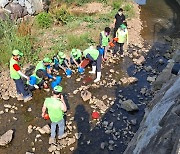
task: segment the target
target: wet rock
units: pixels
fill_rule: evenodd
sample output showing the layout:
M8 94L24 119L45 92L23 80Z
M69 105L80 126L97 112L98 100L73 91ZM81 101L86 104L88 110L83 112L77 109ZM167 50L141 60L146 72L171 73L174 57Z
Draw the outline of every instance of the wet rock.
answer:
M108 123L108 121L103 121L102 125L105 127L107 127Z
M16 117L12 117L14 118L12 119L16 121L18 119Z
M0 115L5 113L4 112L3 109L1 112L0 110Z
M144 67L147 72L151 71L152 69L152 67L150 66L146 66L148 67Z
M110 73L114 73L115 72L114 69L110 69Z
M9 95L2 95L2 99L6 101L9 100L10 96L9 98Z
M133 59L134 63L138 65L140 65L144 63L145 61L145 60L144 56L142 56L138 59Z
M50 130L51 132L49 125L46 125L42 127L42 129L46 134L50 134Z
M45 134L47 132L43 131L45 130L41 128L37 130L41 133L39 134Z
M33 154L35 153L27 152L24 154Z
M60 151L55 150L57 151L53 152L56 154L60 154Z
M27 111L30 112L33 110L30 108L29 107Z
M6 113L10 111L9 110L7 107L5 110Z
M81 78L77 78L76 81L76 82L80 82L81 80Z
M9 111L11 112L9 113L13 113L14 115L15 111L13 109Z
M122 101L121 104L121 108L125 109L127 111L137 111L138 110L138 106L131 100L130 99L128 100Z
M164 64L164 63L163 59L159 59L159 64Z
M32 125L29 125L28 128L28 134L32 133L33 130Z
M114 144L114 141L113 140L109 140L109 144L112 144L110 145Z
M48 149L49 152L52 152L57 150L57 147L55 145L51 145Z
M74 90L73 93L75 95L80 91L78 90Z
M82 133L75 133L75 136L77 140L81 137Z
M129 84L134 83L138 81L138 79L134 77L127 77L129 78L125 77L123 78L121 78L120 81L124 84Z
M149 75L147 78L148 83L149 82L154 82L156 80L156 76L150 77Z
M105 134L109 134L112 133L112 130L107 130L106 129Z
M76 139L75 141L75 138L69 138L68 141L68 146L74 143L75 143Z
M100 146L102 150L103 149L104 149L106 145L105 141L104 143L103 141Z
M76 148L72 147L71 146L70 151L74 151L74 149Z
M10 142L11 142L13 135L14 131L12 130L8 130L7 132L0 137L0 146L4 146L8 144Z
M130 121L132 125L136 125L137 123L137 119L133 119Z
M103 100L107 99L108 96L107 95L103 95L102 98Z
M114 149L112 145L109 145L108 148L110 151L113 151Z
M83 100L83 101L87 101L87 100L91 99L92 94L88 91L86 89L85 91L81 91L81 96Z

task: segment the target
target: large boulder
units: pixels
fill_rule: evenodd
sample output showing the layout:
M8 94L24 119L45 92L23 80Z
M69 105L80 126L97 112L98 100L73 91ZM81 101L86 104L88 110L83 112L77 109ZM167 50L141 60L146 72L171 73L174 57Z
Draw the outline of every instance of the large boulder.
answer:
M11 142L13 135L13 130L10 130L8 131L0 137L0 145L3 146L7 145L10 141Z
M121 108L125 109L127 111L135 111L139 110L138 107L132 100L129 99L121 102L120 101L121 104Z

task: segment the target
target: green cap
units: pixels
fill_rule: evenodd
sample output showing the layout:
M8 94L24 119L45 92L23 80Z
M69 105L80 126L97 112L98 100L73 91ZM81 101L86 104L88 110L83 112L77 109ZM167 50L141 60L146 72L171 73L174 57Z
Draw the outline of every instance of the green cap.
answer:
M76 49L72 49L72 51L71 52L73 56L77 55L77 50Z
M23 53L18 50L13 50L12 54L16 56L19 55L19 56L23 56Z
M66 56L63 52L59 51L61 52L58 52L58 56L61 58L65 58Z
M52 60L50 58L46 57L43 59L44 64L45 63L52 63Z
M127 27L123 24L121 24L120 27L121 29L125 29Z
M60 86L55 86L53 90L56 92L57 92L61 93L62 91L62 87Z

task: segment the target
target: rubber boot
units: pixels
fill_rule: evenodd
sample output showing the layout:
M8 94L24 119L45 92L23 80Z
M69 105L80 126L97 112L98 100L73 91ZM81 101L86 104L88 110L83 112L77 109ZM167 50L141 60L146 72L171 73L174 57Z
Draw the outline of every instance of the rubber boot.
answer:
M99 81L100 81L101 76L101 72L97 72L97 77L94 81L95 83Z
M92 71L89 71L89 73L94 74L96 73L96 66L92 66Z

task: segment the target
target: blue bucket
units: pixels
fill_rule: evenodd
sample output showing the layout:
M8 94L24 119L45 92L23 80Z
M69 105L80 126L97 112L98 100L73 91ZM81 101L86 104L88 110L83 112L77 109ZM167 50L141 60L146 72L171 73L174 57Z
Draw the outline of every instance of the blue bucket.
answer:
M31 85L35 85L37 81L37 78L34 76L30 76L29 84Z
M72 71L70 69L66 69L66 76L71 76L72 75Z
M52 89L56 86L58 85L56 81L53 81L51 84Z
M78 72L81 74L85 73L84 72L84 68L78 67Z
M56 76L56 80L55 80L59 85L62 80L62 77L60 76Z

